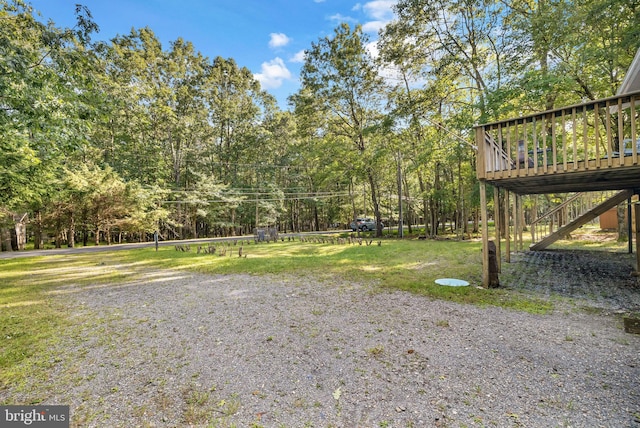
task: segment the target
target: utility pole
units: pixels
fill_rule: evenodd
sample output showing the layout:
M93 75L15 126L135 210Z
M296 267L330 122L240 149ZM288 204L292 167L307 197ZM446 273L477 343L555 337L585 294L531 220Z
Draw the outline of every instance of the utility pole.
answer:
M259 221L259 190L260 186L259 179L259 175L257 171L256 172L256 191L255 196L256 200L255 201L256 205L255 220L255 231L256 235L258 233Z
M256 207L255 220L255 224L256 234L259 226L259 206L258 193L256 193Z

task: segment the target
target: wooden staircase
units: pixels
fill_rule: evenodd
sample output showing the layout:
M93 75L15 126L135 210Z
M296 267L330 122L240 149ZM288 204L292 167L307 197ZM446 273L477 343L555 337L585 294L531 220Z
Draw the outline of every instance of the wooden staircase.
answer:
M554 232L548 235L538 242L531 245L529 250L543 250L556 241L566 236L576 229L593 220L607 211L623 202L629 198L634 194L634 190L623 190L596 206L560 228Z

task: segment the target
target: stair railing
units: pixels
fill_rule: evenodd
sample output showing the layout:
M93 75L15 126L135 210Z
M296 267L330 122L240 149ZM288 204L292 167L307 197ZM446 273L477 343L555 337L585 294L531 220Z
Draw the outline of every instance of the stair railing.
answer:
M599 192L582 192L569 195L567 199L531 221L530 228L532 243L533 245L556 231L563 226L569 223L583 215L589 211L595 206L614 195L617 191L603 191Z

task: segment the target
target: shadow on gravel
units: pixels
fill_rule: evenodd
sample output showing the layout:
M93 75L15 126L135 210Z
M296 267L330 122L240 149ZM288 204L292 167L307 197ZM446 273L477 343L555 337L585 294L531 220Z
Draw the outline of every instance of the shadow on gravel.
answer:
M631 274L635 269L635 254L627 254L601 251L575 250L549 250L545 251L526 251L512 255L512 263L503 263L500 279L502 287L538 294L542 296L574 299L579 305L607 310L624 311L640 311L640 279Z

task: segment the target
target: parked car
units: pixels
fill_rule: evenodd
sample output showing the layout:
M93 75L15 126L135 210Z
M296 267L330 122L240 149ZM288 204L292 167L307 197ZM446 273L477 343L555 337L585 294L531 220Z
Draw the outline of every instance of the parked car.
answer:
M360 230L363 231L376 230L376 221L370 218L357 218L351 222L350 227L352 231ZM384 225L381 226L384 227Z

